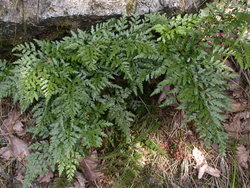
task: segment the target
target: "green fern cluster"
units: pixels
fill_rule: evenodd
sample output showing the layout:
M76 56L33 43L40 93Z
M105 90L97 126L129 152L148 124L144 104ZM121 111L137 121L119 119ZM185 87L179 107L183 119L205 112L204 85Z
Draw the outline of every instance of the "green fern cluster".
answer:
M130 141L130 125L135 115L129 109L128 101L131 96L143 90L143 82L145 78L154 67L155 56L158 52L156 43L152 39L149 25L145 24L146 20L141 20L138 15L128 20L124 17L118 20L113 19L105 23L92 28L90 32L79 31L60 41L35 41L35 43L27 43L16 46L13 50L19 58L15 63L14 75L1 82L1 98L12 95L20 104L22 111L32 110L36 126L30 129L37 142L30 147L35 152L28 156L28 168L24 186L28 185L35 177L50 170L54 171L56 164L60 175L65 171L69 180L73 178L80 159L86 155L89 148L102 146L102 137L108 136L104 131L105 127L114 126Z
M225 12L225 10L217 9L210 5L208 10L202 10L199 14L180 16L175 17L163 23L155 25L154 28L162 36L158 39L161 43L162 53L169 55L157 69L151 73L152 78L156 78L162 75L166 75L165 79L158 84L158 87L153 94L165 92L168 98L162 106L177 103L179 109L185 110L185 116L187 121L194 121L200 136L204 138L206 144L209 145L214 142L218 144L222 153L225 154L226 142L227 137L221 125L225 118L223 111L230 109L230 101L223 93L228 87L226 80L235 76L230 68L224 63L228 57L238 55L240 51L236 49L234 45L228 42L232 40L232 34L235 30L239 33L242 32L244 33L249 22L248 18L243 19L241 14L250 15L241 11L235 11L235 15ZM174 87L168 91L164 91L165 85L173 85ZM243 35L239 34L236 39L242 41ZM223 37L218 37L219 33L223 33ZM248 51L243 50L245 54ZM245 40L244 44L248 44Z
M138 16L133 16L129 18L112 19L105 23L99 24L88 31L78 31L60 41L45 41L35 40L35 43L26 43L16 46L13 50L19 58L14 63L14 67L8 75L2 81L0 85L0 98L13 96L15 101L20 103L22 111L32 111L36 126L30 129L37 142L30 147L35 151L28 158L29 163L24 186L28 186L30 182L40 174L58 169L60 175L65 171L69 181L73 178L80 159L88 153L89 148L101 146L103 137L108 137L104 127L112 126L123 134L127 142L130 140L130 126L134 118L130 105L136 95L143 93L143 84L147 81L165 76L153 94L162 92L165 85L174 85L173 89L167 92L169 98L164 102L165 106L177 101L179 108L185 110L187 120L193 120L197 126L200 134L208 144L214 142L219 144L222 152L225 151L226 137L221 125L224 119L222 111L228 109L229 100L223 93L227 86L225 79L230 78L230 70L223 62L229 55L234 55L237 49L232 49L224 43L228 38L219 39L215 36L221 29L229 36L231 23L243 23L237 25L237 29L242 29L247 20L240 20L240 17L231 17L223 11L213 10L203 11L199 14L180 16L174 17L170 19L161 15L147 15L143 20ZM221 24L217 19L218 14L225 17L227 23ZM160 34L160 38L156 37L156 31Z

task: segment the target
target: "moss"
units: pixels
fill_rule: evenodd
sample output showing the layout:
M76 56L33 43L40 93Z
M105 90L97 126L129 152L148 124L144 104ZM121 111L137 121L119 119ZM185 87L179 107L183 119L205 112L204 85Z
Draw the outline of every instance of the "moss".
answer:
M126 6L126 12L128 15L132 14L135 8L136 0L129 0L129 1Z

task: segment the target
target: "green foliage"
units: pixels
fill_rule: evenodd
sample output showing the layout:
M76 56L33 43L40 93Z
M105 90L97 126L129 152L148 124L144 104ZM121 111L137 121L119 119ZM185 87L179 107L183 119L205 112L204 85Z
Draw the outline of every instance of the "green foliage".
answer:
M6 78L10 73L11 68L12 68L5 59L1 60L3 59L0 59L0 81L2 81L6 79Z
M177 102L179 105L179 109L185 110L185 116L187 121L194 121L200 134L204 139L206 144L209 145L214 142L218 144L222 153L225 154L226 142L227 137L221 125L225 118L222 112L229 109L229 100L222 92L228 87L226 80L233 77L232 70L223 63L228 57L236 54L236 58L242 53L247 53L248 50L238 50L237 46L237 42L232 43L232 31L243 32L249 24L249 20L237 17L240 12L236 12L235 16L230 13L225 13L225 9L221 11L221 9L216 9L210 5L208 10L202 10L199 15L192 15L178 16L171 19L162 24L155 25L154 29L161 34L160 40L162 48L162 53L168 54L168 58L164 60L160 67L151 73L151 77L156 78L162 75L166 75L165 79L159 83L157 88L153 94L161 92L166 92L168 98L162 106L167 105ZM172 85L175 87L167 91L163 91L166 85ZM243 35L237 36L237 41L242 41ZM219 33L223 33L224 37L218 37ZM240 57L245 59L245 56Z
M14 92L15 86L13 75L14 75L13 70L13 65L9 63L5 60L0 59L0 79L1 85L0 94L0 98L2 98L10 96Z
M39 175L50 170L54 171L56 165L60 175L66 173L67 179L72 180L79 162L88 153L88 149L94 147L100 147L102 144L102 138L107 136L103 129L107 127L114 126L116 130L123 134L128 142L130 139L130 125L133 120L134 116L129 107L129 101L132 96L143 90L143 82L146 75L153 69L155 59L154 55L157 54L156 44L151 38L149 26L145 24L146 20L141 20L138 15L128 20L124 17L118 20L113 19L103 24L98 25L89 32L80 31L73 33L71 37L66 37L59 41L41 41L35 40L35 43L26 43L16 46L13 50L19 58L14 62L15 66L14 74L11 79L1 82L1 89L5 88L6 82L13 82L8 87L15 87L10 92L19 103L22 111L32 110L36 126L31 128L30 131L38 142L34 143L31 147L35 152L28 157L28 169L24 184L27 187L31 181ZM1 97L9 96L9 94L3 94Z
M184 109L188 121L192 120L197 126L200 134L205 140L207 144L214 142L220 145L222 153L225 152L226 137L221 125L224 119L222 112L228 109L229 100L223 93L227 87L226 80L231 77L230 70L223 62L229 56L234 55L239 59L237 53L247 53L240 45L248 45L244 40L245 23L249 23L249 19L242 19L248 14L240 10L233 15L222 10L211 8L196 14L187 15L170 18L160 15L147 15L143 20L138 16L133 16L129 18L112 19L105 23L99 24L88 31L82 31L72 32L72 36L64 38L60 41L43 41L37 40L33 43L26 43L16 46L13 50L18 58L14 63L15 67L11 70L11 74L2 78L0 86L0 98L13 96L15 101L20 103L22 111L32 111L36 126L29 129L37 141L31 147L35 152L28 157L28 168L24 186L28 186L30 182L40 174L58 169L60 175L65 173L68 179L72 180L80 159L88 154L88 149L94 147L100 147L104 137L110 136L106 129L111 126L119 133L123 135L125 142L131 141L130 126L135 116L132 107L135 102L135 97L142 93L144 82L165 77L158 85L153 94L161 93L166 85L171 85L175 87L166 93L170 97L164 102L165 106L175 102L179 104L179 109ZM243 34L237 37L236 43L232 43L232 32L242 30ZM246 69L249 65L243 59L240 63ZM221 38L217 36L222 30L225 36ZM156 32L161 35L157 41Z
M234 51L234 56L237 61L242 68L246 69L250 67L250 38L248 30L250 22L249 11L249 5L244 0L240 2L232 1L231 3L227 2L220 10L216 9L212 6L208 6L209 9L207 14L211 15L207 17L209 22L214 23L213 27L209 29L209 32L214 35L217 31L217 37L210 39L217 44L222 44L230 49Z
M148 181L145 182L146 175L144 171L148 168L148 163L155 162L155 155L159 155L167 157L166 151L156 143L148 136L151 134L155 134L161 124L156 120L162 118L154 114L149 114L144 117L143 121L139 121L135 123L132 129L131 142L127 144L123 142L120 135L112 134L106 141L104 146L105 148L104 155L101 156L101 158L104 162L102 169L110 175L115 179L113 187L136 187L141 186L148 187ZM147 156L147 159L144 157Z

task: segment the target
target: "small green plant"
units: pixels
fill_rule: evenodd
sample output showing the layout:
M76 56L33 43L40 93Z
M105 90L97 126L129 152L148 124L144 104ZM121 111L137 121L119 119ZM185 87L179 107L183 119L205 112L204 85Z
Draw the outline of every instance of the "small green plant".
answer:
M142 19L138 16L133 16L129 18L112 19L105 23L99 24L88 31L79 31L59 41L45 41L37 40L33 43L25 43L17 46L12 50L18 58L13 64L14 68L10 70L10 74L2 78L0 86L0 98L13 96L15 102L19 102L22 111L32 111L35 125L29 129L36 141L30 148L35 151L27 157L28 165L24 186L25 188L40 174L58 170L60 175L64 172L69 180L73 178L80 159L87 155L90 148L102 146L103 137L109 137L105 129L111 126L123 136L126 142L131 142L130 127L135 116L136 108L132 108L135 103L136 96L143 94L144 82L164 77L153 94L162 92L165 85L172 85L173 89L167 92L168 98L163 105L167 105L177 101L180 109L184 109L187 121L194 121L200 134L205 140L207 144L214 142L220 145L221 153L225 153L226 141L226 136L222 128L222 123L224 119L222 112L228 109L229 100L223 93L227 86L226 79L231 77L230 69L223 62L227 57L235 54L238 48L231 47L231 43L226 44L228 37L218 38L217 34L222 31L230 37L232 22L238 31L250 20L241 19L240 11L233 16L218 9L211 8L207 11L201 11L199 15L194 14L170 18L160 15L148 15ZM218 16L225 21L220 22Z
M214 142L218 144L222 153L225 154L226 142L227 137L222 127L221 123L224 121L225 117L222 113L230 108L230 101L223 93L228 86L226 80L233 77L232 70L228 67L224 63L228 57L233 56L237 57L241 54L240 59L250 59L241 53L247 53L248 50L237 49L237 42L241 42L249 47L249 42L243 42L246 37L245 33L246 29L249 24L249 18L245 17L242 18L242 14L250 16L241 10L235 8L233 13L226 13L224 9L217 9L210 5L208 10L203 10L198 14L173 17L160 24L155 25L154 28L162 36L158 39L161 43L162 54L170 54L156 70L150 74L154 78L165 75L165 79L158 84L158 87L153 94L164 92L165 85L174 85L173 89L165 92L168 98L162 106L174 103L180 104L177 108L185 110L185 116L187 121L194 121L200 136L204 138L206 144L209 145ZM237 30L237 41L233 42L232 34ZM220 33L224 37L218 36ZM165 20L163 18L158 20ZM231 7L226 6L224 8Z
M122 142L121 135L112 134L109 139L104 139L106 140L105 145L106 147L104 153L101 158L104 162L104 166L101 167L112 176L115 181L113 187L129 187L148 186L148 182L145 182L146 174L143 172L148 168L148 164L154 157L152 156L156 155L167 156L166 151L161 147L154 142L149 136L153 134L157 131L161 124L156 120L163 118L151 113L146 115L142 121L135 122L132 128L131 141L129 144Z
M4 59L0 59L0 82L4 80L9 76L12 74L11 71L13 69L13 65L9 63L8 62L8 61Z

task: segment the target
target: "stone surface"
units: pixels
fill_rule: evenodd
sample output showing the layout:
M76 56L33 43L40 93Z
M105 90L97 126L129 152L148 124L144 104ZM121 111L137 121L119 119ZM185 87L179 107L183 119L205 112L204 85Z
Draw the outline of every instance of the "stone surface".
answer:
M0 0L0 56L6 52L8 52L11 47L21 42L30 40L34 38L56 39L64 35L70 30L74 30L77 28L85 29L94 24L109 18L122 15L130 15L134 13L142 14L160 11L165 12L170 15L177 13L189 12L198 10L199 8L206 0Z

